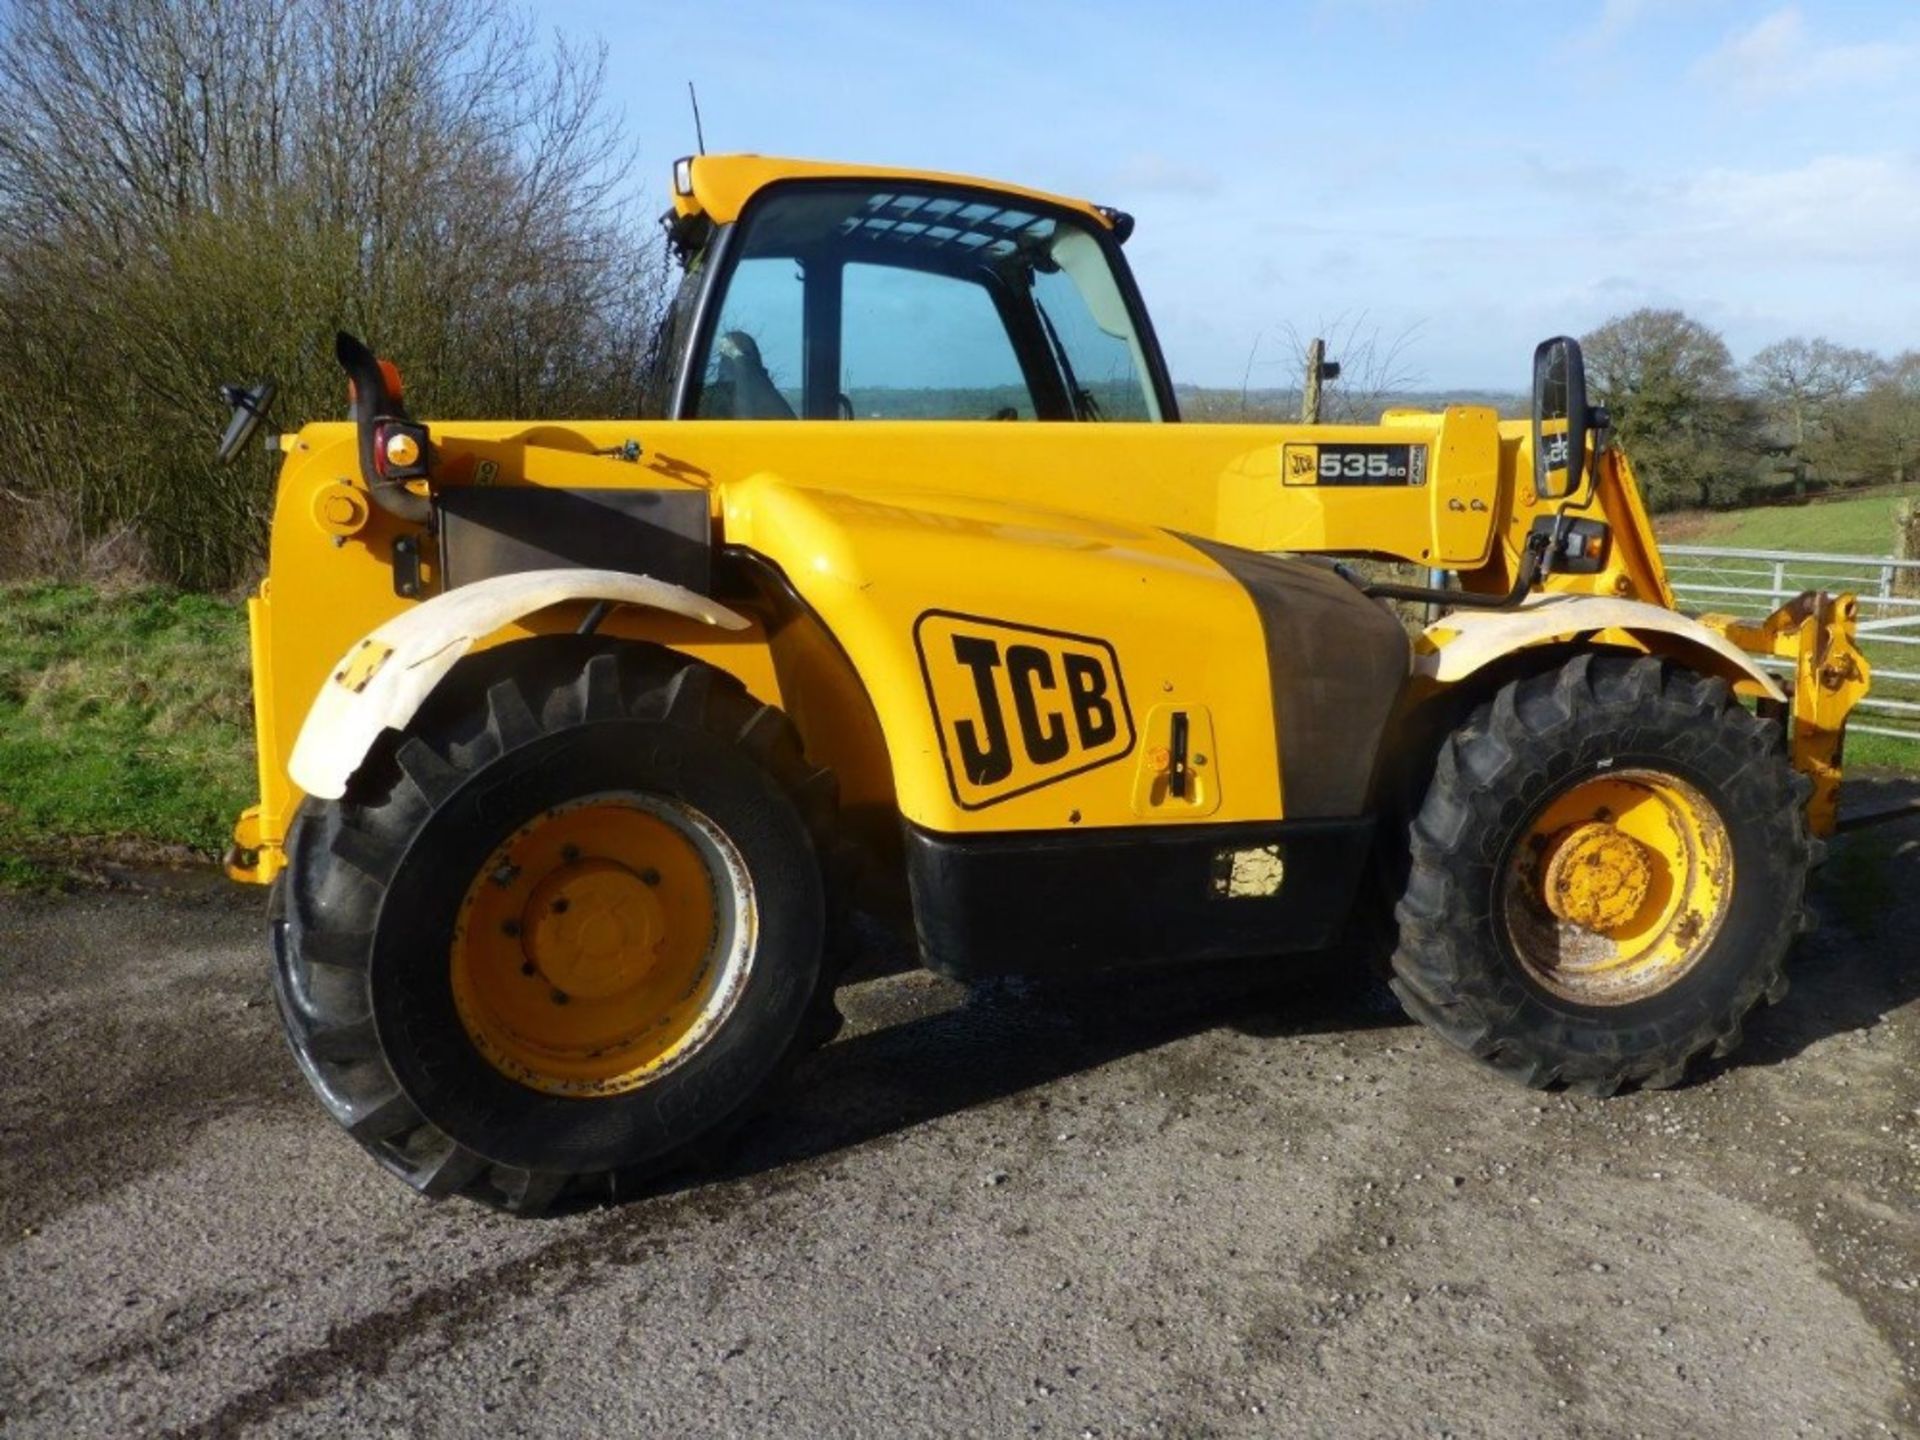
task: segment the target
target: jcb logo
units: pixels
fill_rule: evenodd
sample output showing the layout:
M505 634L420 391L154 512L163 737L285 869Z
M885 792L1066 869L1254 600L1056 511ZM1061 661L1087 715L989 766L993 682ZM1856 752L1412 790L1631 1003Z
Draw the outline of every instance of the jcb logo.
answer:
M922 615L915 625L915 640L953 794L963 809L981 808L1123 757L1134 747L1134 728L1113 646L1095 638L935 610Z

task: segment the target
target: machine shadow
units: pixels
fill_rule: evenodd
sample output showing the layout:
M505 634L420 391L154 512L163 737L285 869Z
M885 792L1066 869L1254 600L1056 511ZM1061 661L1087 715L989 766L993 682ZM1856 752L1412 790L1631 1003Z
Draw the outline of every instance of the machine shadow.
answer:
M1412 1024L1363 956L1347 949L1319 953L1120 972L1073 981L1003 981L920 993L915 1012L840 1039L804 1060L783 1097L750 1126L725 1167L686 1184L758 1176L831 1155L1220 1027L1263 1037L1348 1033ZM1920 969L1905 938L1920 931L1920 818L1838 838L1811 894L1822 928L1803 942L1792 964L1794 987L1782 1005L1762 1008L1750 1019L1746 1041L1733 1056L1697 1066L1685 1089L1743 1065L1779 1065L1829 1036L1873 1026L1920 995ZM911 955L884 948L860 965L855 986L878 985L915 968ZM882 992L862 995L849 1008L888 1007L893 1001Z
M1782 1004L1762 1009L1751 1018L1744 1046L1733 1055L1702 1070L1701 1079L1744 1064L1771 1065L1790 1060L1814 1044L1838 1034L1875 1028L1891 1013L1920 998L1920 950L1913 938L1920 930L1920 814L1910 819L1843 834L1831 841L1827 862L1814 876L1808 892L1819 928L1803 940L1789 962L1790 992ZM1848 780L1844 816L1880 810L1920 796L1920 785L1910 780Z
M732 1178L762 1173L850 1148L1221 1026L1261 1036L1346 1032L1409 1024L1391 995L1361 959L1347 952L1331 952L1112 974L1073 982L1001 982L953 988L956 1004L837 1040L804 1061L786 1096L752 1126L724 1172Z

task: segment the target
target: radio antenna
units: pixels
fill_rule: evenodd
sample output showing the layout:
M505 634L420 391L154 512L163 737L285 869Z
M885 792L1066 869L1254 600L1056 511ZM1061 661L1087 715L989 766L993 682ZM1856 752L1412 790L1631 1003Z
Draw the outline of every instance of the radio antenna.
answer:
M696 140L698 153L704 156L706 152L699 108L694 83L689 79L688 86L689 98L696 131Z

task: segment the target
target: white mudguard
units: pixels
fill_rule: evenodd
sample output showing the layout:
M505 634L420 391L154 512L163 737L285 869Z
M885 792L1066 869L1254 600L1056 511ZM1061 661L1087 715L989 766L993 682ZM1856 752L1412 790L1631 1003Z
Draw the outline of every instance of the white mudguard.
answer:
M1458 682L1496 659L1517 650L1603 630L1615 630L1637 635L1669 635L1711 652L1779 701L1787 699L1779 685L1752 658L1721 635L1690 618L1660 606L1632 600L1547 593L1512 609L1499 611L1458 610L1430 624L1424 632L1429 644L1417 648L1416 671L1444 684Z
M289 762L290 777L310 796L338 798L382 731L403 727L453 665L479 641L528 614L566 601L601 600L662 610L735 631L751 623L735 612L685 588L626 571L560 568L515 573L459 587L406 610L367 635L343 656L307 713Z

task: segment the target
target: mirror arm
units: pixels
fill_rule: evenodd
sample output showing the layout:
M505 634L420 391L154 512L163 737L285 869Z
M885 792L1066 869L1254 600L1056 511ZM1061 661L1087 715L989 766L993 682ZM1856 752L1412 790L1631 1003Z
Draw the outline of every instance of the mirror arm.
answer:
M375 459L376 431L381 421L404 420L407 414L397 394L389 394L386 377L374 352L347 331L336 333L336 358L349 377L353 398L349 413L356 425L360 468L371 501L383 511L404 523L433 526L434 514L431 499L408 489L405 483L382 476Z
M1556 509L1547 552L1547 567L1551 566L1552 557L1562 553L1566 527L1572 512L1576 509L1586 509L1591 507L1594 497L1590 496L1583 500L1577 494L1568 496ZM1594 478L1590 474L1584 479L1590 485Z

